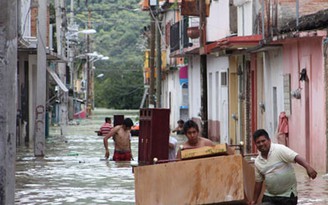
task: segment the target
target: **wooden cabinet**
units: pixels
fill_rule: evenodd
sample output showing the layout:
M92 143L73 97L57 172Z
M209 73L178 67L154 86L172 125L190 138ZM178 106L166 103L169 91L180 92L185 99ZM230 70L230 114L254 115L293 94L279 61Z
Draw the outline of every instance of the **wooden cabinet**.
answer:
M118 125L122 125L122 124L124 120L124 115L114 115L114 127Z
M169 109L153 108L146 108L144 109L140 109L140 116L139 123L140 127L139 132L138 159L139 165L153 164L153 159L156 158L159 160L164 160L168 159L168 147L170 130L169 125L169 121L170 111Z

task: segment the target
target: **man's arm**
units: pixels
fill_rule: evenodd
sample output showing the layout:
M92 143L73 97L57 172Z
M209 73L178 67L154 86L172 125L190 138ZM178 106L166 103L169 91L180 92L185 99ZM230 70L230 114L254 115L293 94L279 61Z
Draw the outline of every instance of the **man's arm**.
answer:
M298 155L295 158L295 162L299 164L306 169L307 173L310 178L315 179L317 175L317 172L308 164L310 163L307 163L305 159Z
M257 203L258 201L258 199L260 195L262 188L263 181L261 182L256 182L255 184L253 197L253 201L251 201L247 204L252 205L253 205Z
M105 149L106 153L105 151L105 158L108 159L109 157L108 141L108 139L116 134L119 129L119 127L117 126L112 129L111 130L109 133L104 136L103 141L103 142Z

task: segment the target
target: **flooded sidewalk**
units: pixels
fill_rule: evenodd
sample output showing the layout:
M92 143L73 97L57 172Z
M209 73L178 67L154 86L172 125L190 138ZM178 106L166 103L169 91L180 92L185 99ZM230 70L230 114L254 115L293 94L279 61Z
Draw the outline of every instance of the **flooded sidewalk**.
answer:
M104 150L102 136L97 136L94 131L98 129L104 120L104 116L98 116L90 120L81 120L79 125L72 125L68 127L68 134L65 136L60 136L60 132L58 127L51 128L51 135L46 142L46 156L43 158L35 158L33 155L33 146L28 147L22 146L17 148L16 179L16 204L21 205L42 205L46 204L59 205L89 205L95 204L118 205L130 205L135 204L134 176L129 162L117 162L104 160ZM299 195L299 204L304 205L323 205L328 204L328 181L322 178L323 173L319 173L317 179L311 181L307 176L305 170L301 167L296 165ZM138 137L132 137L132 149L135 162L137 162L138 146ZM113 154L113 141L109 140L110 153ZM184 140L183 136L176 137L180 143Z

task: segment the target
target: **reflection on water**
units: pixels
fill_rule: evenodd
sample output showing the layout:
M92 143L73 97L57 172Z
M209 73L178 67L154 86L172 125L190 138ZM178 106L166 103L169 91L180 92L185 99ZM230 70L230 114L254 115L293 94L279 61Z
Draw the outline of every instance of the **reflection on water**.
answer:
M130 164L130 162L124 162L116 163L112 161L104 160L104 150L102 141L102 137L97 136L93 131L97 130L104 120L105 115L100 112L90 120L81 120L79 125L68 127L67 136L60 136L59 128L52 128L51 135L47 140L46 157L42 158L35 158L33 155L33 147L18 147L17 152L16 175L16 204L32 205L51 204L70 204L78 205L93 204L130 205L134 204L135 199L134 192L134 178ZM328 204L328 182L322 178L323 173L319 174L317 179L313 180L309 180L303 168L299 166L295 166L298 180L299 200L299 204L304 205L321 205ZM134 159L137 162L138 144L138 137L132 137L132 148ZM185 136L175 136L180 144L185 140ZM113 152L113 143L109 139L109 144L111 155ZM133 121L135 115L129 114Z

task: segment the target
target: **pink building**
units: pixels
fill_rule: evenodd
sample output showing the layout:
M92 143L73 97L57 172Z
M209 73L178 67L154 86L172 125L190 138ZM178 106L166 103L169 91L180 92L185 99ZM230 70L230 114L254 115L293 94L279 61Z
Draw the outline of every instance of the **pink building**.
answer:
M315 31L309 32L300 32L300 37L290 39L282 40L283 46L283 62L284 72L290 74L290 86L292 95L291 100L291 107L289 119L289 146L306 158L313 166L320 170L325 170L327 165L326 158L326 132L327 126L326 111L326 83L325 72L326 68L324 64L326 53L323 47L327 32Z

